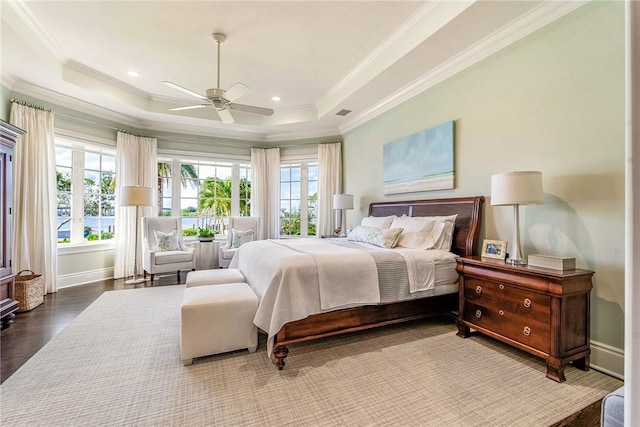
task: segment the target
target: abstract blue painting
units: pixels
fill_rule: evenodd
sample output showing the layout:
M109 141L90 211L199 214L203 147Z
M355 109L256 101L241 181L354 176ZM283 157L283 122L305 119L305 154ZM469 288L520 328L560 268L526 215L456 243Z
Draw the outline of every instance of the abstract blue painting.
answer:
M391 142L384 145L383 150L383 194L391 194L437 190L454 188L454 121L450 121L437 126Z

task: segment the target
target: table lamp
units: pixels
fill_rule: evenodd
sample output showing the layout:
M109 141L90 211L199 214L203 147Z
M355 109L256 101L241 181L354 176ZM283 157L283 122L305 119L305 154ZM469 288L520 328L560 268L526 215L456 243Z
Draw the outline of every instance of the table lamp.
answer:
M540 171L517 171L493 175L491 179L491 206L512 205L514 210L514 229L513 246L509 258L505 261L510 264L519 265L527 264L526 260L523 256L520 244L519 223L519 205L543 204L543 197L542 176Z
M341 237L346 237L345 228L343 225L344 223L344 218L345 210L349 209L353 209L354 205L353 198L353 194L334 194L333 199L333 209L339 212L336 218L336 225L335 232Z

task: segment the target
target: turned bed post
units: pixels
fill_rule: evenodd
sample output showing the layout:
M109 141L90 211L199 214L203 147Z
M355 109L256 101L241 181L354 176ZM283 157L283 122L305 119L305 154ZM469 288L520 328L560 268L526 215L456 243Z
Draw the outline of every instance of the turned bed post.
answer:
M273 355L276 360L276 365L278 369L278 370L282 370L284 368L285 364L285 360L288 355L289 351L289 350L287 346L276 346L273 351Z

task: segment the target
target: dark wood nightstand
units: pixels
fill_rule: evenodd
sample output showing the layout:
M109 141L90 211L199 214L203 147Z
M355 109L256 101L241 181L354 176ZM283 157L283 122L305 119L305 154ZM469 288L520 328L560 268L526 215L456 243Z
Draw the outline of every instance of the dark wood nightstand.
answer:
M569 361L584 371L589 370L590 356L590 299L593 271L578 269L562 271L528 266L513 266L497 260L482 259L478 257L462 257L457 259L457 270L459 274L459 293L458 336L465 338L469 336L472 329L542 358L547 362L547 377L559 382L565 381L564 370Z

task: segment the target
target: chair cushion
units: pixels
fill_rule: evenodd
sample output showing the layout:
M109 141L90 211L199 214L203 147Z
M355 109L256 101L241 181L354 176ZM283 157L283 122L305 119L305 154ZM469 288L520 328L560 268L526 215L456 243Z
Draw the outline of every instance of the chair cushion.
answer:
M184 251L165 251L161 252L155 252L155 264L160 265L177 263L190 262L193 258L193 253Z
M177 251L181 250L179 243L179 238L178 231L177 229L167 233L160 230L153 230L155 236L156 242L156 247L158 251Z

